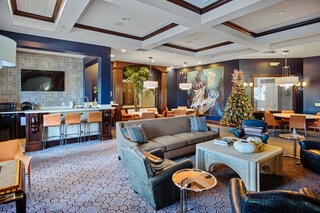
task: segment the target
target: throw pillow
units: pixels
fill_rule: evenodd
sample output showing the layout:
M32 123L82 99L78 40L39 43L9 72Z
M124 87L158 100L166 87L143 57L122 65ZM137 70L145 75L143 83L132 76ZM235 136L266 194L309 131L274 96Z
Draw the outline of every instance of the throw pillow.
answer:
M262 135L263 127L258 127L248 126L244 126L244 133L247 135L251 135L260 136Z
M123 130L123 133L125 136L127 131L128 138L133 141L139 144L146 143L148 142L148 139L143 129L142 124L137 124L139 125L129 126L125 127L126 130Z
M196 117L194 116L189 118L191 129L192 132L208 131L208 129L206 123L206 117L202 116L204 117Z

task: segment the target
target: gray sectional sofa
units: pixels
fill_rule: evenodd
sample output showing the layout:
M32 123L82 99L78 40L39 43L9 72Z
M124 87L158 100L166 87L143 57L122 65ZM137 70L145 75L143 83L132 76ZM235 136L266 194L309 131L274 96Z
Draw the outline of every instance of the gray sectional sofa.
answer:
M160 148L164 154L164 157L170 159L195 153L195 148L196 144L217 138L220 135L219 128L208 128L208 131L194 132L191 131L190 122L188 118L193 116L177 116L173 117L166 117L162 118L148 119L125 121L121 121L116 123L116 134L118 154L120 160L122 155L121 147L128 146L139 146L143 150L150 151L156 148ZM137 125L142 123L142 127L147 137L148 141L147 143L139 144L130 140L129 138L124 135L123 128L132 125Z

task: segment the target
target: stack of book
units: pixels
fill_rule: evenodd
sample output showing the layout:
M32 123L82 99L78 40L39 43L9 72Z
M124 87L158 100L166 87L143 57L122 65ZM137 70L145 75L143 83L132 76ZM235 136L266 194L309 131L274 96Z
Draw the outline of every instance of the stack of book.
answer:
M224 137L222 138L218 138L213 140L214 143L219 145L228 146L232 145L235 140L236 142L236 138L232 137Z

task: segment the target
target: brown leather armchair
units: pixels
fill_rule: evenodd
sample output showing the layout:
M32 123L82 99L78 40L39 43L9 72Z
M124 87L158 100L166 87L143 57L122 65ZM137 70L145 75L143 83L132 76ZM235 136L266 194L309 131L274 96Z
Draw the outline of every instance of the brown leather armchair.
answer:
M289 213L287 212L294 213L313 213L320 212L320 200L316 196L310 189L306 188L301 188L298 192L286 190L271 190L259 192L248 192L243 181L239 178L231 178L231 186L230 193L232 212L237 213Z

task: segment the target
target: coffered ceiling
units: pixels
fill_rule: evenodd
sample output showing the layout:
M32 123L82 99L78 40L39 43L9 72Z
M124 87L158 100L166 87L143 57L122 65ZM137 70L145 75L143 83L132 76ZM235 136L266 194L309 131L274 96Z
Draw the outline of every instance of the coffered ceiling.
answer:
M1 0L0 5L0 29L10 31L54 38L107 46L112 48L113 60L117 60L140 63L149 63L149 56L153 57L156 65L179 68L186 62L187 66L193 66L235 59L256 58L283 58L282 51L289 50L289 57L308 57L320 55L320 0L298 0L46 0Z

